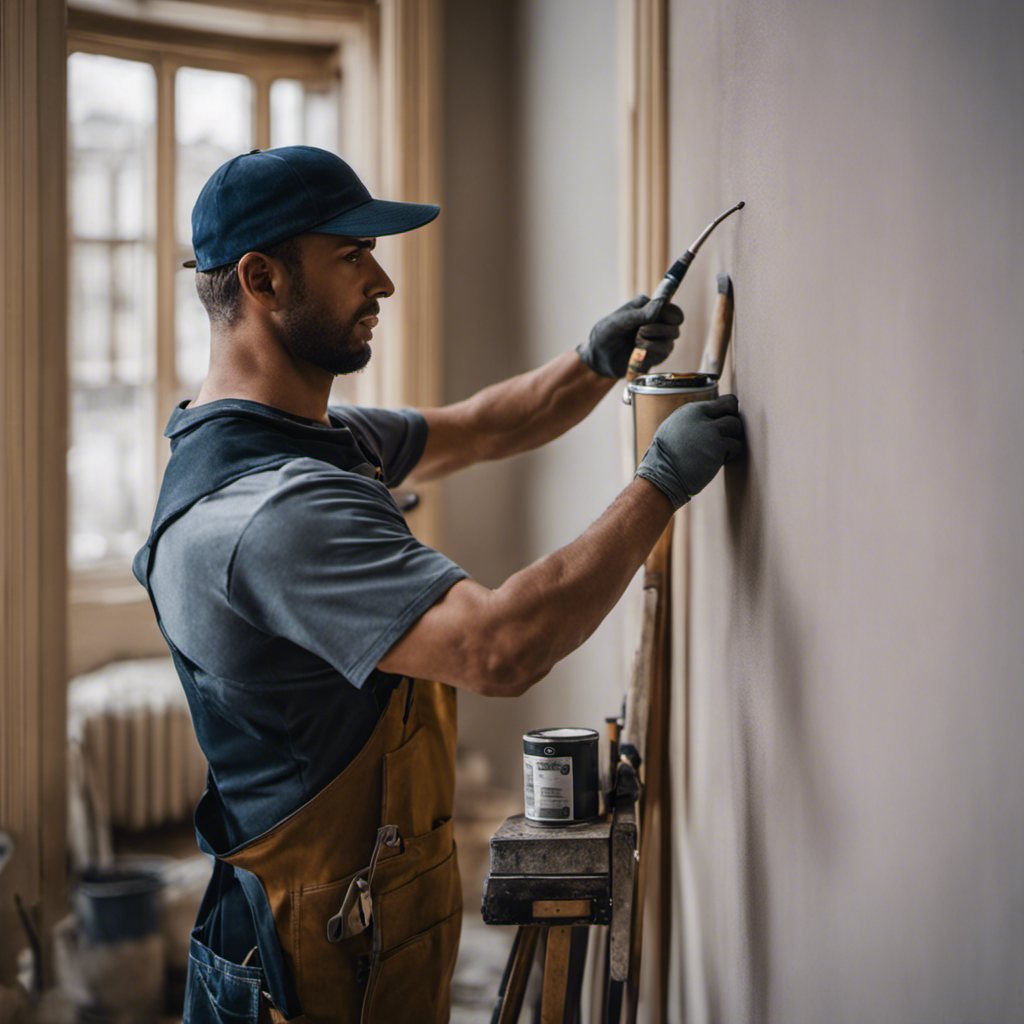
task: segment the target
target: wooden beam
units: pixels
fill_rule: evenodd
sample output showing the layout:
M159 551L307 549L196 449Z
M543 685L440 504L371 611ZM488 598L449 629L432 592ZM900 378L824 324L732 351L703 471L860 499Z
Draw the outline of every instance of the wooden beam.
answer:
M27 943L14 909L13 894L19 894L45 939L65 905L66 735L65 613L66 597L66 181L66 67L65 6L63 0L4 0L0 10L0 105L4 143L0 160L0 237L3 241L0 301L3 328L0 337L0 378L4 392L0 418L0 763L0 826L9 832L17 845L12 859L0 877L0 977L14 977L14 952Z
M438 204L442 193L442 111L441 102L442 16L440 0L381 0L381 122L388 127L382 136L381 197L395 200ZM381 249L389 253L395 271L396 293L389 301L389 323L396 324L379 350L384 404L428 407L441 403L443 374L442 275L442 232L436 222L417 230L382 241ZM435 483L418 486L423 501L408 518L414 533L436 546L440 543L440 489ZM398 317L391 315L392 304L397 307Z

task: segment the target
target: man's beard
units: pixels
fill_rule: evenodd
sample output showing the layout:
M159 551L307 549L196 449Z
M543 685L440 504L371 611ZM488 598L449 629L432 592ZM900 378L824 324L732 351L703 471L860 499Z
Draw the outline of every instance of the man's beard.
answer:
M305 360L336 375L349 374L363 369L369 362L372 352L369 344L355 340L352 335L358 321L379 312L379 304L375 301L369 302L348 321L341 324L328 310L309 301L302 286L295 292L293 305L285 311L283 319L284 332L283 343L291 355Z

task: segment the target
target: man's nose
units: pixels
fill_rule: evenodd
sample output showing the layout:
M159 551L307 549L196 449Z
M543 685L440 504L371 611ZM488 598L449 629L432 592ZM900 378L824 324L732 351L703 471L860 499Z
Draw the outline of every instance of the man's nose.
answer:
M395 290L394 284L390 278L374 257L370 255L373 262L373 271L368 284L367 293L369 297L378 298L391 296Z

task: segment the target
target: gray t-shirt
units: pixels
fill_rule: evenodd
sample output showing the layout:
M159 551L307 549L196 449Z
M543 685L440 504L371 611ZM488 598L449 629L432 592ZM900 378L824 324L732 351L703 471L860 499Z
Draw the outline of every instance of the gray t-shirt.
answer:
M415 539L385 484L397 485L420 458L426 438L426 422L414 410L331 408L332 427L320 427L319 438L355 439L370 463L381 466L382 480L310 458L296 458L282 466L244 476L205 497L169 525L156 544L150 581L163 626L174 645L197 667L192 717L225 806L226 840L234 845L255 837L312 797L352 759L374 727L397 680L375 669L381 658L421 615L467 574L444 556ZM253 402L233 403L282 432L307 431L316 426ZM198 419L224 409L223 402L176 411L167 434L194 428Z

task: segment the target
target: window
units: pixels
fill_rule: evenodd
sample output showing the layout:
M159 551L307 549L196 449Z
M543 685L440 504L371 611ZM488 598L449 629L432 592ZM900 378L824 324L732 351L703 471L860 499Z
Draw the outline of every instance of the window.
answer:
M68 63L69 164L69 564L78 579L104 575L125 578L133 555L145 540L167 451L162 432L174 404L195 394L207 370L209 327L195 292L194 271L181 266L191 255L191 208L204 182L221 163L247 149L303 143L352 153L353 140L342 139L342 83L338 45L275 43L272 48L255 40L181 30L149 32L139 23L92 15L72 22ZM333 399L355 401L356 381L340 377ZM368 401L366 381L361 381L359 400Z

